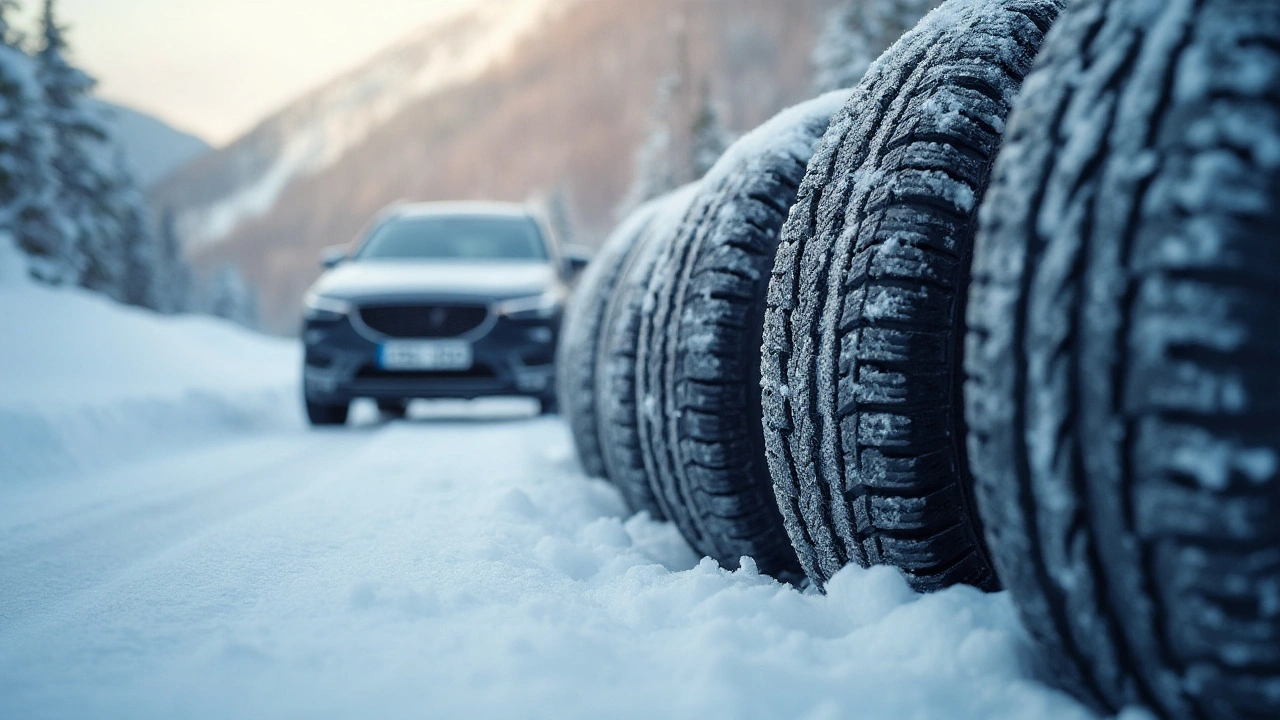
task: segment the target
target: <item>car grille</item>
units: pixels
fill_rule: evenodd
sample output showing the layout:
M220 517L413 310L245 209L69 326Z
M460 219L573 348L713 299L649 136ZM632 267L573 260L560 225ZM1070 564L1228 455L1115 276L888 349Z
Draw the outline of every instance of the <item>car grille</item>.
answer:
M463 335L481 326L487 318L489 309L481 305L378 305L359 308L360 318L367 327L386 336L400 338L442 338Z
M498 374L490 367L477 363L471 369L455 371L416 371L388 370L370 366L363 366L357 371L356 380L409 380L424 381L441 380L445 381L454 380L490 380L498 378Z

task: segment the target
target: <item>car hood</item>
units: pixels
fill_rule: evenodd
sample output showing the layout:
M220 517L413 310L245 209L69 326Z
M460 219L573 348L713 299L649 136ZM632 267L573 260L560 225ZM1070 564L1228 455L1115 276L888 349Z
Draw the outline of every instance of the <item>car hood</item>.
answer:
M501 299L538 294L553 286L558 278L553 265L542 263L454 263L395 261L356 261L346 263L325 273L310 289L317 294L344 300L409 296L457 296Z

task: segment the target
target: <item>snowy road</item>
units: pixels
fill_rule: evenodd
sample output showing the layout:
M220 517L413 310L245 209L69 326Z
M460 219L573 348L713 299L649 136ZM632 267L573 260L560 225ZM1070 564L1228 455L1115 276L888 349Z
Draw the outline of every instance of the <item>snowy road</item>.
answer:
M382 423L366 404L354 426L322 432L304 428L297 396L297 343L258 336L210 319L154 316L83 292L41 288L0 276L0 307L26 308L0 317L0 351L0 720L84 719L495 718L857 718L861 720L1083 720L1091 714L1033 677L1035 664L1007 597L960 588L920 597L892 569L847 569L831 581L827 596L799 592L746 569L731 574L695 557L671 525L628 515L615 489L579 473L561 420L532 417L529 403L423 404L410 421Z
M959 589L929 597L916 596L892 570L850 570L825 597L803 594L748 571L728 573L696 559L669 525L626 516L613 488L578 475L572 464L566 432L558 420L527 417L527 406L495 404L473 411L461 405L427 407L438 416L317 433L298 428L171 454L96 473L3 486L0 498L0 717L830 717L895 718L1090 717L1063 696L1025 678L1023 647L1005 598Z

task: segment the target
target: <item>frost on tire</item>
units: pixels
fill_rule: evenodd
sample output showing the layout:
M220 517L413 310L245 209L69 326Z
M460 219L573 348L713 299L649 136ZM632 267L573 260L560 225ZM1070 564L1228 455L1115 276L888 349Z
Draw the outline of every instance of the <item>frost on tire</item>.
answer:
M560 408L570 428L580 463L587 474L594 477L606 477L604 459L600 445L595 393L598 345L606 307L621 274L655 212L655 205L649 202L633 211L608 238L582 275L567 309L556 355L557 388Z
M770 465L780 506L807 575L821 585L847 563L896 565L917 589L930 590L960 582L991 590L998 584L982 536L965 455L961 392L964 300L978 204L985 191L1007 114L1044 36L1063 4L1057 0L949 0L924 19L874 64L833 123L811 165L783 237L771 283L762 359L763 397Z
M764 454L760 419L758 362L766 287L782 226L815 145L848 93L840 91L786 111L734 144L708 173L677 232L659 250L641 314L638 342L636 393L640 406L640 440L647 473L661 507L695 549L734 569L744 555L752 557L762 572L787 578L799 577L799 568L774 500Z
M635 394L637 345L641 307L652 273L657 250L672 237L698 186L692 184L644 205L650 215L634 249L623 263L614 290L607 299L598 333L594 397L601 455L606 475L620 491L631 510L635 512L647 511L654 519L666 519L654 496L641 454L638 436L638 407Z
M971 461L996 563L1031 632L1072 691L1107 709L1140 702L1173 720L1280 718L1280 312L1280 4L1270 0L1147 3L1079 0L1051 35L1014 114L982 215L968 313L966 409Z

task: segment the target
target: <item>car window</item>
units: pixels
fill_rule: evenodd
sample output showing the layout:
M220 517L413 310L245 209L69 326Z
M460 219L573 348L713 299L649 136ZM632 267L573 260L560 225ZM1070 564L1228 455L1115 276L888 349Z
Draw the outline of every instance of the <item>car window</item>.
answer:
M357 260L383 259L488 261L544 261L548 259L547 248L536 223L528 217L478 216L425 216L393 218L376 228L357 254Z

